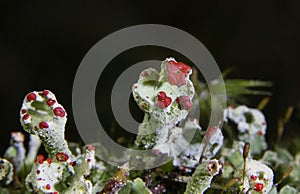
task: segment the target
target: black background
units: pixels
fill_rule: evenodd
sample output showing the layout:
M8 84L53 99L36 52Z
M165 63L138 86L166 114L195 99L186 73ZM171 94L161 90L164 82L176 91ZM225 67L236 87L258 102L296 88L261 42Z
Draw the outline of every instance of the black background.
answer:
M225 1L218 0L212 1L75 1L26 1L19 3L1 0L0 5L0 83L1 93L0 97L1 107L0 127L1 133L1 154L9 142L10 131L21 131L22 129L19 123L19 111L24 95L33 90L41 90L45 88L52 90L69 114L66 135L68 140L79 141L79 137L73 120L71 107L72 97L72 85L76 71L83 57L94 44L107 35L117 30L133 25L151 23L170 25L181 29L193 35L205 45L215 58L221 70L231 67L237 68L229 77L238 78L248 78L274 81L272 89L273 97L265 111L269 125L269 142L273 141L278 116L283 115L287 106L296 104L299 100L300 95L299 88L300 78L299 74L300 20L299 14L300 0L287 0L243 1L239 0ZM284 134L286 138L294 134L299 134L299 126L295 124ZM140 51L138 55L144 55Z

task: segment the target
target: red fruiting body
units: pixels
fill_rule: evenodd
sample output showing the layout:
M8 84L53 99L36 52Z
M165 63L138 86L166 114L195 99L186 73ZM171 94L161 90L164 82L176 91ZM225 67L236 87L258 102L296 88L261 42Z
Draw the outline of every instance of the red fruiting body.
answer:
M40 174L40 170L37 170L37 174Z
M259 192L263 190L264 185L261 183L256 183L254 186L254 190Z
M179 86L187 84L186 83L186 78L191 72L191 67L181 62L176 63L175 61L169 61L166 65L167 74L168 80L171 85L175 85Z
M167 62L175 66L181 71L186 74L190 72L191 71L191 67L187 65L182 62L176 62L172 60L171 61Z
M21 111L22 114L26 113L26 111L27 110L23 109Z
M49 164L53 163L52 162L51 158L47 158L47 160L46 160L48 163Z
M59 193L55 191L54 193L53 191L53 194L57 194Z
M218 128L215 126L210 127L208 130L207 129L205 136L207 136L205 137L209 139L213 136L211 135L214 135Z
M86 145L86 149L89 150L95 150L95 147L91 145Z
M5 165L1 165L1 168L4 169L5 169Z
M39 127L40 129L49 128L49 127L48 123L43 121L44 122L40 122L39 125Z
M22 120L26 120L29 119L30 115L29 114L25 114L22 118Z
M27 99L29 102L35 100L36 100L36 94L35 93L31 93L27 95Z
M251 175L250 178L251 179L254 181L257 179L257 176L253 175Z
M157 106L163 109L164 108L168 107L172 102L172 99L171 98L167 96L165 92L162 91L158 93L158 97Z
M71 161L70 164L71 166L75 166L76 165L76 161Z
M59 107L56 107L56 109L55 107L53 111L56 116L63 117L65 116L65 110L64 112L63 108Z
M170 97L166 97L164 100L164 104L166 108L167 107L171 104L172 100Z
M263 136L263 132L260 130L260 132L259 130L257 134L260 136Z
M70 157L66 154L62 152L58 152L56 155L56 160L64 162L66 162L69 158Z
M52 99L49 99L45 102L49 105L47 106L53 106L54 105L56 101Z
M51 188L50 184L47 184L46 187L47 190L50 190Z
M166 93L162 91L161 90L158 94L158 100L162 100L166 97L167 97Z
M49 94L49 90L44 90L42 93L43 96L47 96Z
M42 164L43 164L44 160L44 156L40 154L41 155L37 155L35 162L35 163Z
M181 108L186 109L184 110L189 110L191 109L193 104L192 103L189 96L181 96L177 98L176 101L179 105L180 103Z
M88 164L90 161L91 163L91 159L87 159Z

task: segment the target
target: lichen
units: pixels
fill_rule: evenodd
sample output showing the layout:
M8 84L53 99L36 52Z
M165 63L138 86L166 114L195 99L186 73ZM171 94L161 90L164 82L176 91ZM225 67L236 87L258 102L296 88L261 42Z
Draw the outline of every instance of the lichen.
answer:
M134 99L145 114L143 122L140 124L138 134L135 143L137 147L145 149L153 149L154 153L159 154L164 154L173 159L173 165L179 166L195 167L199 162L201 154L207 160L214 156L223 143L223 137L222 132L218 128L207 138L202 134L201 138L196 140L196 143L190 144L193 139L195 133L199 133L201 129L197 119L192 118L185 120L193 105L192 101L194 96L195 90L189 77L192 72L192 68L181 62L176 62L174 58L168 58L161 64L161 71L159 72L151 68L145 70L140 74L138 82L132 86ZM203 138L203 144L200 143Z
M13 165L8 161L5 159L0 158L1 167L0 170L0 184L7 185L11 183L13 179L14 171Z
M57 101L53 93L47 90L37 92L35 91L28 94L24 99L21 111L21 123L25 131L29 132L31 134L39 137L47 151L48 157L46 158L42 155L38 155L36 158L32 168L25 181L25 185L28 191L36 193L92 193L93 189L93 186L90 180L85 178L89 176L91 169L96 165L95 156L95 148L89 145L85 147L85 154L81 154L75 157L71 152L64 137L66 118L67 114L62 106ZM32 135L31 149L28 161L37 152L35 145L39 144Z
M210 188L211 183L214 176L222 172L222 165L218 160L214 159L206 162L205 163L198 166L192 176L191 180L188 182L187 187L185 193L186 194L204 193L208 188Z
M68 148L67 143L64 137L65 126L67 119L67 114L63 107L58 103L54 94L48 90L46 90L37 92L35 91L28 94L23 101L23 104L20 113L20 120L24 130L31 134L38 136L43 143L44 146L51 159L54 160L57 152L62 152L66 154L71 158L73 158L72 154Z

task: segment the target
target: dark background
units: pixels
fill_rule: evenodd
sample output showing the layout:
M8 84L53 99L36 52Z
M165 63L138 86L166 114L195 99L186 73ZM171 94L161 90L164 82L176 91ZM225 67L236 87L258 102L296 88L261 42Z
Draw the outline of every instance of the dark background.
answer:
M274 81L272 89L273 97L265 110L269 125L269 142L273 142L278 117L284 114L285 109L290 105L296 105L300 98L299 86L300 80L299 72L300 22L300 0L287 0L243 1L239 0L225 1L218 0L212 1L70 1L26 1L19 3L1 0L0 5L0 89L1 115L0 119L1 127L1 143L0 150L2 155L9 141L10 130L22 131L19 121L19 111L24 95L33 90L40 90L47 88L54 92L69 114L66 135L68 140L80 141L73 119L71 106L72 94L72 85L76 71L83 57L94 44L107 35L117 30L133 25L151 23L170 25L181 29L193 35L205 45L215 58L221 70L234 66L236 70L229 76L235 78L247 78ZM289 129L284 134L285 139L294 134L299 134L299 127L294 119ZM146 57L142 58L144 52L137 52L142 59L153 57L160 58L155 49L150 49ZM129 54L128 58L135 57Z

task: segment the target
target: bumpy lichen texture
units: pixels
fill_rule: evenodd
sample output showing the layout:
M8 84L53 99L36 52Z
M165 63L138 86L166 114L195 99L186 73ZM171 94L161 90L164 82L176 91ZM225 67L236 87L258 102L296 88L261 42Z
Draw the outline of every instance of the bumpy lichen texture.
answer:
M188 113L192 106L192 99L194 95L194 88L192 83L189 79L190 74L192 73L192 68L181 62L177 63L174 58L169 58L162 62L160 74L155 69L151 68L145 70L141 73L139 78L138 83L134 84L133 89L133 94L134 98L142 110L151 115L151 119L153 119L159 122L159 126L174 125L186 117Z
M215 159L214 159L198 166L192 176L191 180L188 182L185 193L186 194L204 193L208 188L210 188L211 183L214 176L222 172L222 167L223 169L222 163Z
M92 193L92 183L84 178L89 175L91 169L95 164L95 160L94 155L95 151L93 146L86 146L86 151L85 155L81 155L72 161L65 153L58 152L56 156L56 161L53 161L49 158L45 159L43 155L38 155L36 159L35 164L26 179L26 187L30 192L43 193Z
M176 62L174 58L167 58L161 65L161 71L159 72L152 68L146 69L140 74L138 82L132 86L133 96L138 105L145 113L143 123L140 124L137 138L135 142L138 148L148 149L152 149L155 154L164 154L172 158L174 166L181 166L194 167L198 164L201 154L205 154L206 160L216 154L223 142L223 136L220 129L216 128L209 138L203 137L196 140L190 145L193 139L194 134L200 132L201 128L198 123L198 119L190 118L183 122L187 116L193 105L192 101L195 93L194 87L189 77L192 72L192 68L181 62ZM201 145L202 138L204 141ZM214 145L212 150L210 149Z
M71 157L73 157L71 153L68 148L67 143L64 138L65 125L67 120L67 114L63 107L58 103L54 94L48 90L43 91L37 92L35 91L28 94L25 98L20 112L21 116L21 123L25 131L29 132L31 134L38 136L42 140L43 144L51 159L55 159L56 153L61 151Z
M267 148L267 144L264 137L266 133L267 126L265 118L261 111L256 109L250 108L246 107L248 106L240 105L242 106L235 107L231 106L225 110L224 115L224 119L227 123L229 120L233 122L237 125L237 130L239 131L238 138L239 140L244 142L249 141L251 145L251 152L254 154L259 154Z
M1 166L0 171L0 183L6 185L10 184L12 182L14 173L14 169L12 164L8 161L5 159L0 158L0 162Z
M41 140L48 153L48 158L46 158L42 155L38 155L32 168L25 181L26 188L31 192L38 193L50 193L54 194L61 193L93 193L93 186L91 182L85 178L89 176L91 170L95 164L95 148L89 145L85 147L85 154L81 154L76 157L72 154L68 147L66 140L64 139L64 135L66 120L66 113L64 109L57 101L53 93L47 90L37 92L31 92L25 97L21 111L21 122L24 129L26 131L33 135L38 136ZM32 150L33 154L37 150ZM32 137L33 140L36 139Z
M272 170L267 166L261 162L256 160L250 159L246 161L246 174L243 186L244 190L247 191L249 190L249 193L269 193L272 188L273 184L273 179L274 175Z

